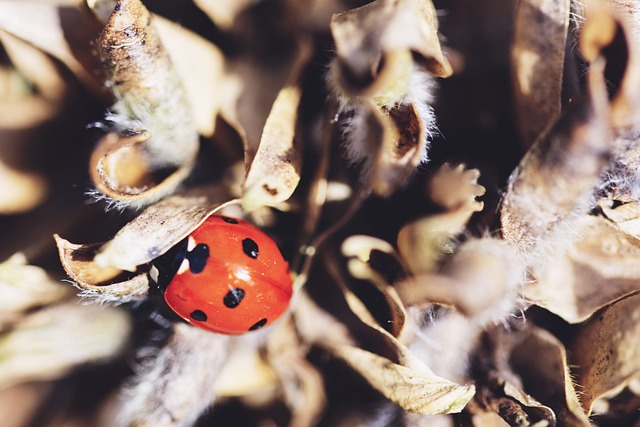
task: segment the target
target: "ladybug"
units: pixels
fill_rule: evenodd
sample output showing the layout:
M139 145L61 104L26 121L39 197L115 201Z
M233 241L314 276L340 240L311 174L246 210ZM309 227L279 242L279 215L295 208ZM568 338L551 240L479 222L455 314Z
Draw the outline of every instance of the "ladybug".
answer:
M185 239L153 263L149 272L150 277L157 285L167 304L175 313L194 326L217 333L235 335L257 330L272 323L287 310L292 294L292 281L288 265L275 242L265 233L247 221L219 215L212 215Z

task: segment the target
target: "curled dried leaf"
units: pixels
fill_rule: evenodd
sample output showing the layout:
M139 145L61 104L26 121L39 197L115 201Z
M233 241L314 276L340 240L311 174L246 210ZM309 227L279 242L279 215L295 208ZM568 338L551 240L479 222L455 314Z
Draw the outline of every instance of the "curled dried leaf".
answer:
M407 411L423 414L443 414L460 412L474 395L476 389L471 385L459 385L438 377L423 365L421 367L413 366L409 367L393 363L388 359L356 347L344 346L330 348L333 354L346 362L359 373L377 390Z
M517 3L514 27L514 39L511 50L513 66L513 76L519 124L525 145L529 146L559 117L561 110L561 100L566 46L570 21L571 7L569 0L556 1L548 0L525 0Z
M103 361L116 356L124 347L128 339L131 328L129 317L122 311L116 308L103 308L93 305L88 306L78 305L76 300L41 310L27 317L13 328L0 336L0 387L6 387L23 381L52 379L60 377L82 363Z
M198 137L187 97L180 78L155 28L151 14L139 0L120 0L117 4L99 38L99 52L107 78L118 101L113 109L126 119L112 118L128 132L148 132L149 136L138 135L120 140L118 133L110 133L102 140L92 158L90 167L95 183L101 191L106 189L114 199L141 205L147 204L169 194L188 174L193 166L199 147ZM133 171L139 171L139 176L132 175Z
M252 211L261 206L273 206L287 200L295 190L300 179L301 163L301 157L300 152L294 141L296 121L301 92L299 86L293 85L282 89L275 101L266 122L258 150L252 162L243 186L244 190L242 200L243 208L247 211Z
M582 407L587 413L591 413L594 401L614 390L619 389L637 376L640 371L640 364L637 356L640 352L640 294L636 293L604 308L593 316L590 320L581 326L570 346L573 355L572 362L576 363L576 381L581 390L580 401Z
M95 21L89 14L84 13L81 7L70 7L59 2L49 2L14 0L0 1L0 28L24 40L56 58L66 65L84 84L102 97L107 98L103 84L97 71L101 68L98 60L88 47L95 39L100 30ZM70 28L74 28L72 32L65 31Z

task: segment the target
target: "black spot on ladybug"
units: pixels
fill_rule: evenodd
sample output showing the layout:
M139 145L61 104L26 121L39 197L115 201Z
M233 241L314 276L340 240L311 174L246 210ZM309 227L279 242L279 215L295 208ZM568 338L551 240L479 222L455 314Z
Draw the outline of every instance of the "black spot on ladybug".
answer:
M265 318L264 318L257 322L249 328L249 331L254 331L259 329L263 327L267 323L267 319Z
M222 217L222 219L226 222L230 224L237 224L239 223L236 219L227 217Z
M195 274L201 273L205 267L210 254L209 253L209 247L205 244L198 244L194 249L186 254L186 258L188 259L190 271Z
M229 308L236 308L241 302L245 295L245 291L240 288L232 288L224 297L223 301L225 306Z
M259 250L257 243L253 240L249 238L247 238L242 241L242 245L243 251L246 255L254 259L258 258Z
M200 310L196 310L190 313L190 317L194 320L198 321L203 322L207 321L207 314Z
M158 290L163 293L165 292L167 287L179 269L186 255L186 251L188 242L186 238L177 244L164 254L154 260L152 263L157 272L156 280L150 275L152 282L156 283Z

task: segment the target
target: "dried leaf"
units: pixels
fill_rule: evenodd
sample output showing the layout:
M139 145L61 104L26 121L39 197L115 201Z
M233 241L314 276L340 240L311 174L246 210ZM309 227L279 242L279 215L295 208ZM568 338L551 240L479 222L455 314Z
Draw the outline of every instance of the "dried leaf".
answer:
M406 183L420 162L426 160L427 143L432 131L434 119L431 109L433 83L431 76L423 70L422 65L435 75L448 76L451 72L450 67L442 55L437 37L437 22L433 5L428 1L410 0L394 2L379 0L362 7L334 15L331 22L331 29L336 45L336 56L329 70L328 81L339 103L345 127L347 159L354 164L363 163L362 171L363 179L378 196L388 196ZM416 63L412 52L422 55L422 62Z
M639 241L626 235L600 217L584 216L572 222L573 231L577 237L570 248L555 253L553 257L547 260L544 268L537 271L537 280L525 288L525 298L530 301L560 316L568 322L575 323L584 321L601 308L625 296L640 290L640 272L637 261L640 251Z
M128 132L146 132L150 134L127 138L115 133L110 133L103 138L96 149L90 163L93 179L99 189L114 199L142 205L155 201L173 191L179 182L185 179L193 166L199 147L198 137L192 117L189 103L180 78L154 26L152 16L139 0L123 0L118 3L99 38L99 51L106 76L118 101L113 109L126 119L112 118Z
M175 195L148 207L137 217L121 229L113 239L103 245L94 259L97 266L103 268L112 267L127 271L136 271L137 267L148 263L164 253L184 238L195 229L222 204L227 197L224 189L215 187L205 187L192 190L179 195Z
M216 380L227 359L233 355L233 338L208 332L182 323L174 325L174 333L168 343L151 363L140 367L136 383L123 392L115 407L109 409L109 420L117 419L121 425L166 427L180 425L186 426L192 425L196 420L214 401Z
M554 1L550 0L525 0L517 3L516 9L514 37L512 48L513 76L519 123L525 146L530 146L560 115L565 53L568 36L571 8L569 0Z
M399 337L402 333L406 318L406 313L401 301L394 288L388 283L388 279L371 264L371 260L375 255L375 251L384 253L397 260L397 256L391 245L384 241L369 236L355 235L344 240L341 247L342 254L348 258L347 267L350 273L354 278L367 281L375 286L378 292L388 307L389 316L384 322L385 329L395 337ZM354 299L350 292L345 292L345 298L356 315L366 323L379 325L371 317L367 309L363 310L361 305Z
M301 156L299 150L294 141L297 112L300 100L300 88L296 85L288 85L280 91L267 120L258 150L252 162L243 186L244 190L242 200L243 208L247 211L252 211L261 206L273 206L285 201L289 198L296 188L300 179L301 163Z
M122 350L128 339L131 328L129 317L120 309L78 305L76 301L50 307L39 311L27 317L13 329L0 335L0 387L5 387L25 381L55 379L65 374L80 364L102 361L114 357Z
M577 331L570 346L572 357L572 362L576 364L576 382L580 388L580 401L583 408L589 414L592 410L594 401L610 392L621 388L636 376L640 370L638 354L640 354L640 304L640 295L636 293L620 300L604 308L596 314Z
M539 328L529 327L529 334L512 351L510 361L514 370L522 379L526 392L544 404L553 409L559 425L587 427L591 424L580 406L578 398L583 390L574 388L572 377L573 372L569 370L566 351L563 345L551 333Z
M344 360L367 380L373 387L405 410L422 414L443 414L460 412L474 395L475 389L472 385L461 386L438 377L422 364L421 368L416 366L408 367L396 364L387 359L356 347L344 346L330 348L334 355Z

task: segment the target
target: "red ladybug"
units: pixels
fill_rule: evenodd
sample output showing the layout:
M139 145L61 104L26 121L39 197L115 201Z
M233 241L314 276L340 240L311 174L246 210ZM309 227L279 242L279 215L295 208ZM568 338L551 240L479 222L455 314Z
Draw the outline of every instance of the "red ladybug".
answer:
M275 242L267 235L247 221L213 214L183 241L154 262L149 274L164 296L166 302L176 313L188 322L200 328L218 333L236 335L259 329L273 322L287 310L292 294L292 281L288 266Z

